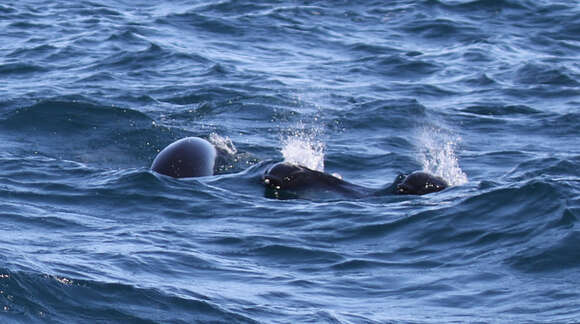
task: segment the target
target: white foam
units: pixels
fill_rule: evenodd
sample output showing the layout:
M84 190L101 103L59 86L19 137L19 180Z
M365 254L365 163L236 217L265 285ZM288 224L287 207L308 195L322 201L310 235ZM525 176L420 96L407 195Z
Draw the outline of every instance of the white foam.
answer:
M461 185L467 183L468 179L465 173L460 168L455 151L456 147L461 140L458 136L445 132L440 129L432 127L424 127L419 134L419 150L421 154L421 162L423 166L423 171L439 176L446 180L451 185Z

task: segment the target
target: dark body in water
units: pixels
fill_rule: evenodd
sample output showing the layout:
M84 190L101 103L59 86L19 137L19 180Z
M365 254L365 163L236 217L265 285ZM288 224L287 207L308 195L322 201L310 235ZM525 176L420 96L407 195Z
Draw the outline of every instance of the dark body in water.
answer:
M272 166L263 174L262 179L264 184L268 189L275 190L297 190L315 188L319 188L357 196L394 194L401 194L420 195L441 191L449 186L442 178L423 172L414 172L408 175L399 175L393 183L380 190L375 190L350 183L334 176L326 173L310 169L306 167L285 162L281 162Z
M350 183L330 174L310 169L304 166L283 162L279 162L268 168L262 176L262 181L267 189L278 191L323 190L343 194L354 197L361 197L373 195L396 194L422 195L443 190L449 186L442 178L423 172L415 172L408 175L399 175L393 183L380 190L372 189ZM187 137L179 140L169 145L158 154L152 164L151 169L155 172L176 178L187 178L213 175L217 152L214 146L206 140L195 137Z
M446 181L440 177L429 174L429 173L417 171L405 176L402 181L402 182L396 185L395 192L397 194L408 194L421 195L440 191L448 187L448 185Z
M206 140L196 137L187 137L174 142L166 147L157 155L152 164L151 169L158 173L176 178L187 178L213 175L217 152L214 146Z

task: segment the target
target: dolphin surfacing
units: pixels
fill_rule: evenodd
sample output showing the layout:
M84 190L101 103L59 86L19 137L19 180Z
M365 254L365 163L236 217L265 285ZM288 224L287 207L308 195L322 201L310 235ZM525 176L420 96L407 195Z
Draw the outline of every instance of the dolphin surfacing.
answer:
M447 182L443 178L424 172L418 171L410 174L405 177L402 182L397 185L395 191L396 194L401 194L422 195L443 190L449 186Z
M188 137L176 141L164 148L155 158L151 166L152 170L158 173L175 178L185 178L206 176L213 175L217 152L214 146L206 140L196 137Z
M270 190L281 191L288 191L318 188L348 195L354 197L377 196L392 194L409 195L422 195L443 190L449 186L445 180L437 176L424 172L416 172L406 175L399 175L393 183L382 189L377 190L353 184L326 173L310 169L304 166L293 164L286 162L281 162L275 164L266 170L262 177L262 182L265 187Z

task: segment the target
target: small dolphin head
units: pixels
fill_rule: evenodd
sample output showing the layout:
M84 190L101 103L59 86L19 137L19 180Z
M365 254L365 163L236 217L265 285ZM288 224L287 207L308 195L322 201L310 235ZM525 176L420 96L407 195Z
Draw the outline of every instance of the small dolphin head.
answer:
M276 190L292 189L297 188L307 183L308 174L310 170L304 167L286 162L282 162L274 165L267 170L262 177L262 181L266 187Z
M447 182L441 178L424 172L414 172L405 177L403 181L396 186L395 192L398 194L408 194L421 195L430 193L440 191L448 187Z

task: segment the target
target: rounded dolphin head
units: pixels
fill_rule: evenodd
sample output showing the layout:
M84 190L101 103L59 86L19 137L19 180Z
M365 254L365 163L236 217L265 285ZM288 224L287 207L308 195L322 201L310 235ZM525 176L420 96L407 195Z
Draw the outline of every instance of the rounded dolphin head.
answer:
M262 179L263 182L266 187L277 190L294 189L308 184L312 180L310 176L313 172L313 171L305 167L285 162L281 162L272 166L263 174Z
M397 185L395 192L398 194L408 194L421 195L430 193L440 191L448 187L447 182L443 179L437 176L432 175L424 172L413 172L405 177L400 184Z
M215 162L217 154L215 147L206 140L196 137L187 137L174 142L166 147L157 155L152 164L151 169L156 172L162 174L176 178L186 178L213 175Z

